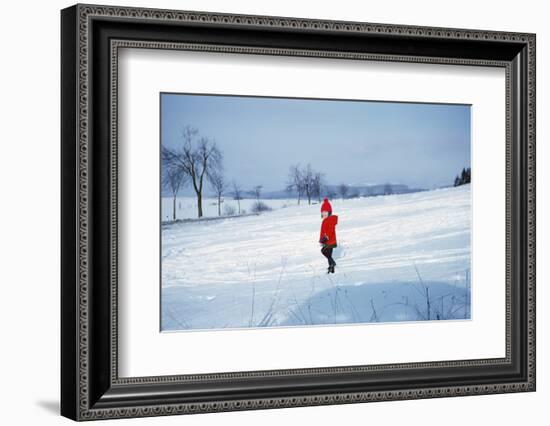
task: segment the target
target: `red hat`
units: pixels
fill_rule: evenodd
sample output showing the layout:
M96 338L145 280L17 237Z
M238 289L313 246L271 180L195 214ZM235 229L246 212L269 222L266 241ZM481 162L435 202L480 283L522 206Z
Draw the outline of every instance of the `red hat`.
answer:
M324 200L321 206L321 212L326 211L330 213L332 213L332 207L328 199L329 198L324 198Z

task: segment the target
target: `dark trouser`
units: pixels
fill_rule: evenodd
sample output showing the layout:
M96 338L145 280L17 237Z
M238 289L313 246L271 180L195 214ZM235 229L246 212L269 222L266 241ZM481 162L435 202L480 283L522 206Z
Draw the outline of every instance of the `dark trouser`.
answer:
M336 263L332 257L333 250L336 246L336 244L332 244L328 245L324 244L321 250L321 253L327 258L329 266L330 266L336 265Z

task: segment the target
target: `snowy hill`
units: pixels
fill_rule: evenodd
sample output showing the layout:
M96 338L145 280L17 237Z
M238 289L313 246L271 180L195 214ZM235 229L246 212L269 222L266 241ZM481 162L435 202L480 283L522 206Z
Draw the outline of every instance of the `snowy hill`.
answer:
M318 205L291 205L258 215L199 222L185 222L162 226L162 331L170 330L309 325L387 321L454 319L470 318L470 241L471 209L470 184L458 187L416 193L332 201L333 211L340 217L337 228L338 246L333 253L337 264L335 274L326 275L326 259L321 255L318 240L321 220Z

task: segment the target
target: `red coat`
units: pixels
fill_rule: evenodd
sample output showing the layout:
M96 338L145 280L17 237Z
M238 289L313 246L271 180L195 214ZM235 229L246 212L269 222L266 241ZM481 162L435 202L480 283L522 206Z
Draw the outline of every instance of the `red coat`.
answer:
M336 235L335 228L338 222L338 215L331 215L322 220L320 235L319 242L322 242L324 235L329 239L324 243L331 245L336 245Z

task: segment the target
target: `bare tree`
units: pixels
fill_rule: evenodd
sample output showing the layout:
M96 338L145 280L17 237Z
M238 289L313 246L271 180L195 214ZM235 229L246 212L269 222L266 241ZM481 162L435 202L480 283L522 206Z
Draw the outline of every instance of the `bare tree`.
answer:
M313 184L314 176L314 172L309 163L306 168L302 171L301 175L302 185L303 188L308 200L308 204L311 204L311 199L313 195L313 191L314 183Z
M253 188L252 193L256 199L258 201L259 201L261 197L261 192L263 187L262 185L258 185Z
M344 200L346 197L349 191L349 187L345 184L343 183L338 186L338 192L342 199Z
M324 174L320 172L315 171L309 163L305 168L300 168L299 164L290 166L289 171L289 175L288 179L287 190L290 193L294 188L297 192L298 196L298 204L300 204L301 198L305 195L310 205L312 198L316 197L320 203L321 199Z
M215 194L217 198L218 210L218 215L221 216L221 203L223 202L222 197L226 189L226 183L223 174L219 171L215 171L211 174L210 181L211 185L214 190Z
M321 201L321 196L323 184L323 179L324 175L320 172L315 172L313 173L312 186L312 195L317 197L319 204Z
M162 155L163 163L170 167L178 168L188 177L196 194L197 200L198 217L203 217L202 201L203 191L205 180L210 180L215 172L221 172L223 157L215 142L203 136L197 140L198 130L187 125L182 132L182 145L176 149L172 149L162 146Z
M242 189L234 180L233 185L234 200L236 200L238 205L238 212L239 216L241 214L241 210L240 201L243 199L242 194Z
M299 164L297 164L290 167L289 172L289 176L288 187L295 189L298 197L297 202L299 206L301 198L304 188L303 189L302 173Z
M176 199L179 189L185 184L186 176L179 168L171 167L165 167L163 171L162 185L171 191L173 204L173 209L172 217L175 222L176 219Z

